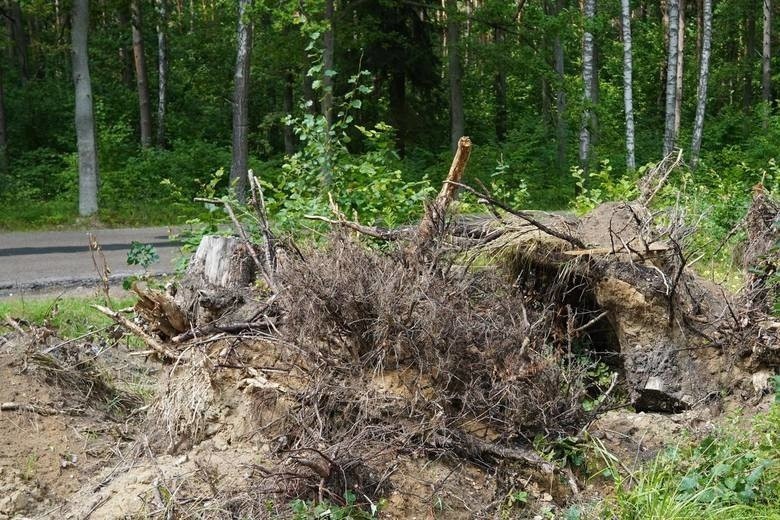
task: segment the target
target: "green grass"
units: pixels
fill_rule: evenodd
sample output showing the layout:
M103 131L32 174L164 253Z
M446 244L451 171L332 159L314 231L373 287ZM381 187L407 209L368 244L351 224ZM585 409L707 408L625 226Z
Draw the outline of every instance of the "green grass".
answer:
M24 231L62 229L84 229L97 225L111 228L128 227L142 227L164 225L182 224L191 218L204 216L206 211L195 203L188 207L181 205L175 207L165 204L138 204L101 208L96 217L84 218L78 216L77 202L68 200L53 200L44 202L18 202L8 201L3 203L0 209L0 231Z
M0 231L16 231L42 229L67 228L80 228L77 207L77 202L63 199L58 199L44 202L40 201L31 202L26 200L15 201L9 200L3 200L0 210Z
M689 519L703 520L762 519L780 520L780 403L776 403L769 412L758 415L748 431L740 430L735 426L723 428L695 444L670 449L660 455L648 466L631 476L612 471L617 475L615 493L599 513L598 517L628 520L662 519L666 520Z
M11 329L3 322L6 315L18 320L22 320L39 326L46 325L57 330L57 334L64 339L74 338L94 330L99 329L111 324L112 320L91 307L92 303L105 305L103 297L41 297L31 296L0 301L0 332L6 332ZM136 302L135 297L128 296L112 299L113 308L121 308L131 306Z

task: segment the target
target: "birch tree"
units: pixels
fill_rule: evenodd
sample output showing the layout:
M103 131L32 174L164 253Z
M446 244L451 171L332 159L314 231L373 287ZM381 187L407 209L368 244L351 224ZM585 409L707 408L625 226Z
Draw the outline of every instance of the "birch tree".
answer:
M585 29L583 36L583 98L585 107L582 118L579 142L579 157L581 169L587 170L590 158L591 128L593 96L594 50L594 40L593 35L590 31L590 27L593 21L595 14L595 0L584 0L583 5L583 10Z
M635 136L633 102L633 89L632 82L633 67L630 0L621 0L621 14L623 45L623 69L624 91L624 101L626 132L626 163L628 171L632 171L636 169L635 155Z
M150 100L147 77L147 69L144 50L144 46L142 28L142 13L139 0L131 0L130 6L131 10L132 36L133 50L137 89L139 104L139 120L141 143L142 147L147 147L151 146L152 140L152 128Z
M701 145L706 104L712 32L712 0L703 0L703 29L702 46L700 60L699 80L697 94L697 106L694 124L691 151L691 163L694 168L697 166Z
M454 153L457 148L459 139L464 135L465 118L464 113L462 87L463 72L460 54L460 30L458 17L457 0L446 0L447 18L447 48L449 71L450 105L451 137L451 149Z
M663 145L663 154L667 155L675 148L675 125L677 74L678 46L679 41L678 34L679 15L678 10L679 4L679 0L668 0L667 4L668 14L668 41L667 64L666 92L665 107L665 125Z
M157 31L158 45L158 94L157 117L157 145L162 148L165 144L165 124L167 105L167 84L168 62L167 37L167 9L166 0L156 0L158 15Z
M253 0L238 0L237 46L237 54L234 78L233 113L232 148L232 159L230 175L230 182L239 200L243 200L247 180L248 160L248 107L250 64L250 58L252 42L252 26L248 15Z
M684 62L685 54L684 50L685 34L685 0L679 0L678 15L678 24L677 33L678 45L676 73L675 102L674 138L675 142L677 141L681 124L683 79Z
M763 33L762 56L762 100L764 100L766 113L763 123L765 129L768 125L768 117L772 100L771 85L771 34L772 12L772 4L771 0L763 0Z
M77 136L79 179L79 215L84 216L90 216L98 211L97 191L99 178L92 91L88 57L89 0L73 0L71 37L72 41L72 67L75 92L75 125Z

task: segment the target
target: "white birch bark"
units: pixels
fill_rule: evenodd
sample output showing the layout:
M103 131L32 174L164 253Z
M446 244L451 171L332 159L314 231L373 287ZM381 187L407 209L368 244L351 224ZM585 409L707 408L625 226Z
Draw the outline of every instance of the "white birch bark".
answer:
M667 155L675 148L675 137L674 133L675 125L676 94L678 47L679 0L668 0L667 4L669 21L668 26L667 78L666 85L665 116L665 128L663 144L663 154Z
M165 144L165 122L167 107L167 84L168 62L167 37L167 0L156 0L158 13L157 35L158 39L158 95L157 118L157 145L162 148Z
M89 0L73 0L71 37L72 41L72 64L75 93L75 123L77 138L79 177L79 215L88 216L97 212L98 208L97 194L99 177L91 80L89 71L88 54Z
M676 143L679 136L679 132L681 123L683 80L684 61L685 55L684 49L685 33L685 0L679 0L678 15L679 19L678 26L678 42L677 65L676 81L675 100L675 113L674 138Z
M771 0L762 0L763 6L763 34L762 57L762 98L766 106L766 113L763 124L765 129L768 125L768 116L772 99L771 84L771 44L772 4Z
M590 151L591 137L590 128L592 116L593 90L594 41L593 34L589 31L587 27L592 21L595 15L595 0L584 0L583 7L584 22L586 26L583 36L583 96L585 108L583 112L580 132L579 145L579 154L580 166L587 171L590 155Z
M697 109L694 124L691 151L691 162L694 169L697 165L701 147L702 135L706 104L711 46L712 32L712 0L703 0L703 28L702 47L700 61L699 79L697 95Z
M634 123L632 74L633 74L632 40L631 35L631 17L630 0L621 0L621 14L624 58L623 61L624 99L626 130L626 165L628 170L632 171L636 169L635 154L635 132Z

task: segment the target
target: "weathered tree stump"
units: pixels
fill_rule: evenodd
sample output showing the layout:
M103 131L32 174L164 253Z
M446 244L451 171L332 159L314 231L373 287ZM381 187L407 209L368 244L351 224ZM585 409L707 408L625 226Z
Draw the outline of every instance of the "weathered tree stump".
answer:
M212 322L243 305L248 299L248 292L255 281L257 275L256 268L246 243L234 237L204 236L188 267L186 275L178 285L175 300L188 316L192 324L199 326Z

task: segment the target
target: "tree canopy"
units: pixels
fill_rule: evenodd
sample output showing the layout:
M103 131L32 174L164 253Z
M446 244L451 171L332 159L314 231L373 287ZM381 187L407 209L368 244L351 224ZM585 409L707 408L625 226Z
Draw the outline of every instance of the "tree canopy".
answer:
M689 159L697 109L702 109L693 180L713 192L746 202L747 188L762 179L772 188L780 147L780 121L773 110L772 2L753 0L684 1L602 0L580 3L563 0L471 0L434 3L405 0L324 0L299 2L158 0L101 0L89 4L89 61L100 172L100 219L112 223L182 220L193 213L186 206L197 193L225 187L231 167L232 126L242 124L246 131L247 164L267 185L278 210L303 211L305 204L293 205L287 199L340 191L347 205L373 219L390 220L379 196L356 195L361 189L418 195L417 180L442 177L452 145L463 132L476 144L470 174L492 184L497 193L545 208L565 208L580 188L599 187L607 176L614 180L633 173L630 165L651 163L678 146ZM24 199L24 210L9 210L0 226L15 227L66 221L75 215L78 186L71 37L73 4L68 0L6 0L0 4L1 29L0 196L9 208ZM241 25L250 29L246 110L237 118L236 60ZM632 135L626 135L627 85L632 87ZM702 61L710 75L701 92ZM721 208L722 214L739 214L734 208ZM629 33L633 46L623 46ZM624 74L630 58L632 74ZM704 35L711 25L711 43Z

